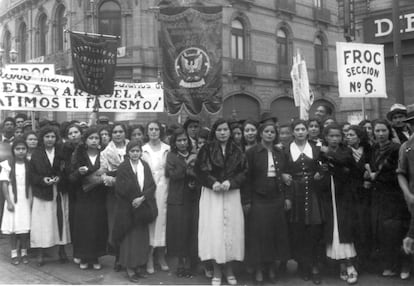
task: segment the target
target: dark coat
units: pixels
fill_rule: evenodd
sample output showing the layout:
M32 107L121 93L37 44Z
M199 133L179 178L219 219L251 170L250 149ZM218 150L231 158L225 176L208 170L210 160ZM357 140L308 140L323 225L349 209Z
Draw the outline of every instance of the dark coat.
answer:
M225 157L223 155L219 141L212 141L212 142L205 144L200 150L198 154L195 167L195 171L198 179L202 186L212 189L213 184L217 181L221 183L227 180L230 182L230 189L239 189L245 179L247 167L245 155L241 150L234 142L230 141L226 144Z
M33 195L43 200L49 201L53 200L53 185L48 185L42 180L46 177L51 177L58 176L60 180L57 185L58 191L61 192L65 191L64 182L66 180L63 180L65 163L61 154L61 151L57 145L55 148L55 155L53 165L51 165L48 159L45 149L41 147L38 148L33 152L31 160L29 165L30 167L31 180Z
M168 204L181 205L186 201L191 201L196 200L197 196L195 189L190 189L189 184L190 182L194 182L195 178L191 166L187 165L187 163L184 158L180 156L173 152L169 152L167 155L166 164L166 177L170 178L168 188L168 197L167 202ZM196 154L190 154L195 160Z
M246 151L246 155L248 168L246 182L246 203L250 203L253 197L259 196L263 198L270 197L274 197L274 192L270 192L266 185L268 166L268 150L260 143ZM277 191L283 192L284 197L287 199L291 199L291 194L290 189L283 184L281 176L286 170L287 157L283 151L277 148L273 148L272 152L275 165L276 173L275 182L276 180Z
M372 171L377 173L373 185L374 188L372 201L374 226L380 221L391 219L408 221L410 217L403 193L399 186L396 172L398 165L399 151L400 145L396 143L391 142L391 144L386 152L380 155L379 150L379 145L374 145L372 155L371 153L370 166Z
M67 166L69 176L68 177L70 183L75 186L77 191L82 191L82 184L85 184L88 179L88 177L100 169L100 153L98 153L95 164L94 166L90 161L84 144L77 146L70 161L71 161L69 166ZM88 170L83 176L79 171L79 167L86 166ZM101 186L103 186L103 181Z
M136 175L133 170L129 160L126 160L118 167L115 188L116 197L115 210L115 214L113 234L113 242L119 246L123 239L128 232L137 222L133 219L135 210L132 205L133 200L138 197L144 196L146 200L155 200L154 194L155 194L156 187L150 167L145 161L140 160L144 167L144 185L142 189L140 187Z
M332 243L333 239L333 230L334 226L333 209L331 187L331 181L330 176L333 177L335 188L335 195L337 212L339 235L339 239L340 243L353 243L355 239L354 236L355 226L354 197L354 193L352 181L353 180L352 175L355 164L351 150L344 146L340 146L335 152L329 151L326 153L321 153L321 160L328 165L329 173L325 175L325 176L322 188L323 192L322 197L322 202L326 219L324 235L326 243Z

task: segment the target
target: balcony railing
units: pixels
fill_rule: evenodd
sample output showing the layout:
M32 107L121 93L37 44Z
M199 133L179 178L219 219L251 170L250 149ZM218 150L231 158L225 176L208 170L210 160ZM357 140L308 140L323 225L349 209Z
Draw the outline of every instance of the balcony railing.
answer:
M325 8L313 7L314 20L317 21L325 23L330 23L330 10L329 10Z
M248 60L241 60L233 59L231 62L231 68L232 74L233 76L246 77L256 77L257 75L257 68L256 64L252 61Z
M281 64L283 65L278 65L277 69L277 73L276 78L277 80L290 81L291 79L290 73L291 71L291 65L287 65Z
M296 0L276 0L276 10L282 12L288 13L291 14L296 14Z

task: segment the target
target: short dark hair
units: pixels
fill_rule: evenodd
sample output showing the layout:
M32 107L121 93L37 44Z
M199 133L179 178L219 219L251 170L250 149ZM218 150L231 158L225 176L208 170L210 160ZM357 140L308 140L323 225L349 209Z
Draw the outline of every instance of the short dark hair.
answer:
M159 128L160 132L160 141L163 137L164 139L165 134L165 130L161 123L159 121L155 120L152 120L148 122L145 128L145 134L147 137L148 140L148 129L150 124L153 123L157 124Z
M171 152L176 153L178 152L178 148L176 146L176 141L179 135L185 134L187 138L188 142L188 144L187 151L191 152L192 148L192 144L190 139L185 129L181 127L174 130L174 131L170 139L170 146Z
M38 145L43 147L44 145L44 136L49 133L54 133L56 137L56 141L55 146L56 144L60 138L58 129L55 126L51 125L47 125L41 128L39 133L38 140L39 140Z
M389 132L389 139L390 141L393 137L392 127L388 120L382 119L377 119L372 122L372 126L374 138L376 139L375 134L375 126L379 124L381 124L385 125Z
M15 117L14 119L17 120L17 118L22 118L24 122L25 121L28 119L28 118L26 114L22 113L18 113Z
M3 126L6 122L12 122L14 126L16 125L15 120L13 117L6 117L3 122Z

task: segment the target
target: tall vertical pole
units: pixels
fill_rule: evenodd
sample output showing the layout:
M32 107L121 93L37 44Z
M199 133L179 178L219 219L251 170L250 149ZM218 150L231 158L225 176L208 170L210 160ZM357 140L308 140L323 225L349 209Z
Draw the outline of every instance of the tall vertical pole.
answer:
M400 31L400 15L399 0L392 0L393 8L392 12L393 16L393 24L394 28L393 33L393 44L394 60L394 64L395 70L394 68L393 94L395 94L395 99L397 103L404 104L404 86L402 64L401 42Z

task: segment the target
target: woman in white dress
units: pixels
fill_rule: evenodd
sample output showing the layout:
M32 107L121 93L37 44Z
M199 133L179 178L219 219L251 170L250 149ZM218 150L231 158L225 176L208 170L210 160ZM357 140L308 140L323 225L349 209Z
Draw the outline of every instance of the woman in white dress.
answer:
M29 238L31 214L31 205L32 199L31 190L29 184L29 168L26 156L28 148L27 145L23 139L17 139L12 146L12 152L13 158L9 160L0 163L1 168L0 177L2 184L3 193L5 198L5 206L3 212L3 217L1 227L2 233L10 235L11 253L11 263L15 265L20 264L18 249L18 242L20 242L20 256L23 263L26 264L29 262L27 252L29 245Z
M214 268L212 285L221 285L222 270L223 266L227 281L231 285L237 284L230 261L242 261L244 257L244 221L240 193L240 186L245 179L247 167L245 156L239 147L232 141L229 123L223 119L218 119L214 124L210 134L211 140L200 149L195 166L197 178L202 186L199 208L198 250L201 261L212 260Z
M166 233L166 226L168 187L168 180L165 175L167 153L171 150L169 146L161 141L164 134L164 130L160 123L156 121L150 121L146 127L146 134L149 140L142 148L143 153L142 158L149 164L156 186L156 190L155 194L158 211L158 215L155 221L149 225L150 241L151 250L149 254L147 265L147 272L151 274L155 272L154 268L153 253L154 249L157 248L157 257L159 265L163 271L168 271L169 269L165 259Z
M33 200L31 224L31 239L30 243L32 248L39 248L38 261L39 266L44 265L43 253L43 249L59 245L59 258L62 263L67 261L64 245L70 243L68 196L65 186L62 182L64 163L63 157L60 153L56 142L58 142L58 129L48 125L41 129L39 137L40 145L33 153L30 163L30 172L33 195Z

